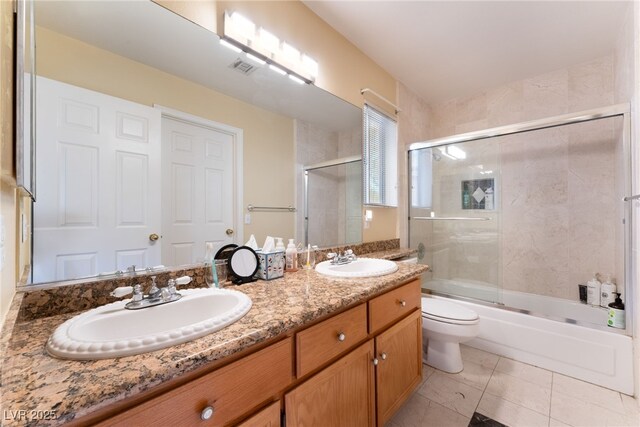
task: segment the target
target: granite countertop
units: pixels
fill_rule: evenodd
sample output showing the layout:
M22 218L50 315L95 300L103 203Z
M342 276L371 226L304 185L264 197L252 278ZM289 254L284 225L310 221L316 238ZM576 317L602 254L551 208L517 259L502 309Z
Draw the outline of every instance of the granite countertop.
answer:
M399 270L391 275L361 279L341 279L329 278L312 271L302 270L268 282L260 281L232 288L248 294L254 303L251 310L240 320L224 329L193 341L149 353L115 359L92 361L77 361L56 359L46 354L45 343L57 326L78 313L69 313L13 322L5 327L0 345L2 352L2 425L57 425L78 418L142 392L180 375L193 371L205 365L242 351L253 345L275 338L326 315L357 303L418 276L428 268L424 265L399 264ZM396 258L407 254L405 250L396 249L367 255L371 256ZM17 293L11 310L15 311L19 308L22 295ZM25 417L17 416L17 411L26 411ZM44 415L56 413L47 420Z

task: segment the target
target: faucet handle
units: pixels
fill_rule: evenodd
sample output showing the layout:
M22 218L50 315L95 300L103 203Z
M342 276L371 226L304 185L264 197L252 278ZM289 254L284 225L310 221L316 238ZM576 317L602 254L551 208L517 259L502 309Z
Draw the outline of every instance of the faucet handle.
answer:
M175 285L178 286L185 285L189 284L192 280L193 279L189 276L182 276L182 277L175 279Z
M345 256L353 255L353 250L349 249L347 249L344 253Z
M121 298L134 292L134 287L130 286L127 286L123 287L119 287L113 290L110 294L110 296L117 298Z
M326 254L327 258L330 260L336 257L337 255L338 257L338 254L333 252L330 252Z
M156 278L158 276L151 276L152 282L151 287L148 293L149 293L149 295L155 294L159 292L159 288L157 287Z

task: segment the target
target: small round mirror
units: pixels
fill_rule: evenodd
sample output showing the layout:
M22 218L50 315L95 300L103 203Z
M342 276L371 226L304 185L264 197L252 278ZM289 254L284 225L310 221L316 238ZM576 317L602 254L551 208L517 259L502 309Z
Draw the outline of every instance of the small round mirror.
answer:
M233 274L244 281L247 279L252 279L253 276L257 271L259 267L259 260L257 255L254 250L246 246L241 246L233 250L229 259L229 268Z

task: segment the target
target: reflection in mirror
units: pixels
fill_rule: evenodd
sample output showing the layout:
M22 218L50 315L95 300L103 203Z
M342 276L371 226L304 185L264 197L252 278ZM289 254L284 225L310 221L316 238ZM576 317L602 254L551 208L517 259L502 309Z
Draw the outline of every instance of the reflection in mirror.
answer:
M305 166L304 204L305 208L305 247L310 244L326 247L336 242L343 244L357 243L362 241L362 161L360 155L343 158ZM337 214L334 206L338 206Z
M34 205L32 282L46 282L95 275L104 272L162 265L173 266L203 262L206 242L217 248L230 243L242 244L251 233L261 242L267 235L304 240L304 228L295 225L303 209L300 200L302 165L359 153L362 110L312 85L300 85L220 45L218 36L149 1L35 2L36 14L37 109L36 174L40 198ZM296 207L298 212L248 212L247 205ZM342 206L329 204L335 217ZM305 140L300 129L310 130Z
M17 3L16 26L16 57L23 59L16 61L16 87L23 87L22 91L16 91L16 185L35 200L35 183L33 174L34 150L34 118L35 74L35 60L34 56L35 48L34 10L32 1L21 1Z

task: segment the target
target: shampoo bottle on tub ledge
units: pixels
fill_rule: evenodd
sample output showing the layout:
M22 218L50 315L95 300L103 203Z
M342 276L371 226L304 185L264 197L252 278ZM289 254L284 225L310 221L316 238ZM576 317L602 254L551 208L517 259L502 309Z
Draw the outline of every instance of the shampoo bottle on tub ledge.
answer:
M598 273L594 273L594 277L587 282L587 303L594 306L600 306L601 283L598 279Z

